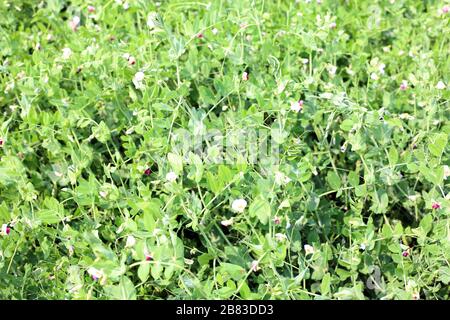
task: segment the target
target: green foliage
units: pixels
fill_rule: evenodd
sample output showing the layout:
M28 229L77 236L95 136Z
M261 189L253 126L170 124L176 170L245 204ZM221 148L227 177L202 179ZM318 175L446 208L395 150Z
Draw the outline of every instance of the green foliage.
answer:
M445 1L287 1L155 1L10 0L0 2L0 226L0 299L418 299L450 299L450 217L448 137L449 133L449 14L442 11ZM279 161L251 161L239 153L247 129L266 130L280 148ZM201 145L203 153L187 152L177 142L190 142L212 130L234 145L229 154L235 161L215 162L222 152L213 140ZM241 212L232 209L235 199L245 199L248 204ZM305 103L298 114L289 107L300 99ZM68 24L76 15L81 21L75 29ZM185 129L193 135L188 139L181 138Z

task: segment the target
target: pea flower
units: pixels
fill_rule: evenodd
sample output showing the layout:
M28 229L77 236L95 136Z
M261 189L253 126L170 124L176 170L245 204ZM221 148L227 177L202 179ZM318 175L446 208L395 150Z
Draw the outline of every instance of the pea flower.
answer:
M332 29L336 28L336 23L335 22L331 22L329 26L330 29Z
M149 176L151 174L151 170L152 169L149 168L145 169L144 174L144 175Z
M176 181L177 177L177 174L175 172L171 171L172 172L168 172L166 175L166 179L168 182L172 182Z
M253 260L255 261L252 261L251 266L251 270L254 272L258 272L256 271L260 270L259 263L257 260Z
M131 55L128 59L128 64L131 65L135 65L136 61L136 59L132 56Z
M442 12L443 14L447 14L450 10L450 6L446 5L442 8Z
M233 224L233 217L232 217L229 219L221 221L221 224L226 227L227 227Z
M378 75L377 74L373 72L372 74L371 72L370 78L375 81L379 79Z
M247 72L243 72L242 76L242 80L244 81L248 81L249 79L249 74Z
M216 28L214 28L211 30L214 35L216 35L218 33L218 29Z
M290 107L291 111L297 112L297 113L301 111L304 103L303 100L298 100L300 101L296 101L292 102Z
M145 253L145 260L148 261L152 261L153 260L153 256L147 253L146 255Z
M134 236L130 235L127 238L126 243L126 247L129 248L133 247L136 243L136 240Z
M439 81L436 86L436 87L438 90L442 90L446 88L446 86L444 82L440 81Z
M408 82L405 80L403 80L400 86L400 90L405 91L408 87Z
M448 165L444 165L444 180L446 180L450 175L450 167Z
M313 246L309 245L310 244L306 244L304 245L305 255L314 254L315 251Z
M244 199L237 199L233 201L232 206L232 210L237 213L243 213L247 205L247 201Z
M96 10L94 6L90 5L87 7L88 12L91 13L95 12Z
M199 33L195 36L199 39L205 38L204 37L203 33Z
M330 76L334 76L336 74L337 68L336 66L332 65L328 65L327 68L327 70L330 75Z
M404 257L408 257L409 256L409 252L406 250L402 252L402 256Z
M158 20L158 14L156 12L152 12L148 14L147 19L147 24L148 28L153 29L159 25Z
M65 61L66 60L70 58L72 54L72 50L71 49L66 47L67 48L63 48L62 50L63 54L62 52L62 57Z
M275 216L273 220L273 221L275 225L279 225L281 222L281 218L279 216Z
M290 182L292 180L282 172L278 171L275 174L275 183L279 185L284 185Z
M437 210L441 208L441 206L438 202L434 202L432 205L432 209L435 210Z
M1 234L6 236L9 235L11 230L9 226L7 225L9 224L3 224L1 230Z
M104 273L102 271L97 269L93 267L92 267L88 269L88 272L91 276L94 281L96 281L104 276Z
M143 72L139 71L134 76L132 81L136 89L143 89L144 87L143 81L145 77L145 74Z
M0 138L0 147L2 147L4 143L4 142L3 138Z
M80 22L80 17L76 16L74 16L69 22L69 24L70 28L74 31L76 31L79 26Z
M275 235L275 239L279 242L282 242L287 239L287 236L284 234L280 233L276 233Z

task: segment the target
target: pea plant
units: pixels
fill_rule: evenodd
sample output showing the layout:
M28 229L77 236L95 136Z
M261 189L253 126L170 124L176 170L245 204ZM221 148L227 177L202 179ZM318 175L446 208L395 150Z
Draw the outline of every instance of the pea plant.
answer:
M450 212L448 139L449 135L450 1L382 0L367 1L345 0L246 0L168 1L124 0L2 0L0 10L0 299L450 299Z

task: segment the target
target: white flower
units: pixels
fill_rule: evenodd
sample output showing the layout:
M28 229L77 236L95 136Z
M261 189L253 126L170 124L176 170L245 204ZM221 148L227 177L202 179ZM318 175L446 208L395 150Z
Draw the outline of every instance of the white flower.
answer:
M290 107L291 111L297 112L297 113L302 110L303 102L302 100L298 100L300 101L296 101L292 102Z
M415 118L415 117L407 113L403 113L399 115L399 118L405 120L414 120Z
M327 67L328 73L332 76L334 76L336 74L337 68L336 66L332 65L328 65Z
M275 235L275 239L280 242L282 242L287 239L287 236L284 234L280 233L276 233Z
M410 195L406 197L411 201L414 202L421 196L417 194L414 195Z
M69 48L65 48L61 50L63 51L62 58L66 60L70 58L72 54L72 50Z
M148 14L147 19L147 26L151 29L152 29L158 26L158 14L156 12L152 12Z
M314 254L315 250L314 251L314 247L310 246L312 245L306 244L304 246L305 253L306 255L313 254Z
M440 81L439 81L436 86L436 87L438 90L442 90L446 88L446 86L444 82Z
M100 191L99 194L102 198L106 198L108 194L108 192L106 191Z
M283 172L277 171L275 174L275 183L279 185L284 185L290 182L291 180L290 178L286 176Z
M258 267L259 263L257 260L253 260L255 261L252 261L251 266L251 270L254 272L258 271L259 269L260 271L259 265Z
M130 235L127 238L126 243L126 247L129 248L133 247L136 243L136 240L134 236Z
M375 81L379 79L378 75L377 74L373 72L372 74L371 72L370 78Z
M145 74L143 72L139 71L134 75L134 76L132 81L136 88L137 89L142 89L144 88L143 81L145 77Z
M134 76L134 80L140 82L144 80L145 76L146 75L142 72L141 71L137 72Z
M171 171L172 172L168 172L166 175L166 180L169 182L173 182L177 179L177 175L176 173Z
M1 228L1 230L0 234L4 235L8 235L9 233L8 229L9 231L9 229L7 224L3 224Z
M213 28L212 31L212 32L215 36L218 32L218 29L217 28Z
M222 225L227 227L233 224L233 217L231 218L230 219L221 221L221 223Z
M92 277L95 280L102 278L104 274L102 271L97 269L93 267L90 267L88 270L88 272Z
M244 212L245 209L247 205L247 201L244 199L237 199L233 201L232 206L232 210L235 212L240 213Z
M444 165L444 180L446 180L450 175L450 167L448 165Z

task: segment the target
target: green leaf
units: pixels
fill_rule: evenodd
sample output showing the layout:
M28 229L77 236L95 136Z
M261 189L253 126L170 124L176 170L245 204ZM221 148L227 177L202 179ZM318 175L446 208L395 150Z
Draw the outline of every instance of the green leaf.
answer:
M329 171L327 175L327 181L330 186L331 186L332 190L339 190L339 189L341 186L341 180L339 176L336 172L333 171Z
M390 165L393 166L396 164L397 164L399 156L398 153L397 149L395 147L391 147L388 153L388 157Z
M432 229L433 217L431 214L426 214L421 220L419 226L422 230L424 233L424 235L428 234L428 232Z
M170 164L174 172L178 174L182 173L183 169L183 160L182 156L179 155L174 153L168 153L167 157Z
M105 287L105 290L110 297L111 299L120 300L136 300L136 293L134 285L128 277L122 277L119 284L114 286L109 286Z
M350 131L352 128L354 124L354 122L353 121L349 119L345 119L341 124L340 126L341 130L345 131L346 132Z
M103 143L105 143L109 140L110 136L110 131L106 124L105 125L104 121L101 121L98 126L94 127L92 131L93 136L98 140Z
M271 216L271 207L268 201L264 199L258 198L252 202L249 208L249 213L251 217L257 217L261 223L266 224L269 220Z
M246 273L246 270L242 267L241 266L229 263L222 263L220 266L220 272L224 277L228 276L230 277L236 281L238 281L244 277Z
M444 284L449 285L450 283L450 267L444 266L439 269L439 280L443 282Z
M441 157L441 156L445 149L447 142L448 138L447 134L443 133L440 133L435 135L430 139L430 143L428 144L428 148L431 154L432 154L437 157Z
M326 273L322 279L320 287L322 296L323 295L327 295L330 293L331 275L328 273Z
M138 276L141 281L141 282L145 282L148 278L150 270L150 263L144 263L140 265L138 269Z
M64 210L62 206L57 200L53 198L47 197L43 202L45 209L42 209L37 212L37 219L41 221L42 223L47 224L52 224L59 223L64 217L64 213L63 215Z

